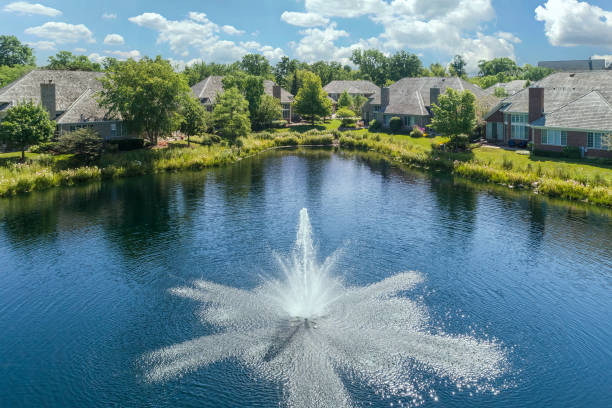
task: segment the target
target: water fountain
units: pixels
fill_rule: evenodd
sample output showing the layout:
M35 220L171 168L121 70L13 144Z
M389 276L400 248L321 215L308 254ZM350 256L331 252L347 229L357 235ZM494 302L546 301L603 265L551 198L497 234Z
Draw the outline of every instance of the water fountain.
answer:
M172 289L171 293L203 303L200 312L202 321L218 328L218 334L206 336L158 350L146 356L148 381L158 382L177 377L218 361L235 358L259 376L283 384L286 405L298 407L351 407L351 398L345 384L362 384L379 392L403 398L410 405L418 405L427 397L436 398L429 378L443 378L462 387L482 388L503 373L506 355L497 343L464 335L456 336L432 331L427 310L424 306L406 297L405 293L423 281L423 276L416 272L401 273L365 287L351 287L331 273L338 255L329 256L322 265L318 263L307 210L303 209L300 214L300 221L293 253L288 257L277 256L283 275L280 279L269 279L253 290L242 290L205 281L196 281L192 286Z

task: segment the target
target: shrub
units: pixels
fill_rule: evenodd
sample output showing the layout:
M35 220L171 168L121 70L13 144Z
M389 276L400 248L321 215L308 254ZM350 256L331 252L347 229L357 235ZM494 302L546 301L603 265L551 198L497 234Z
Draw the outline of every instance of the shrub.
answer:
M342 108L337 111L336 116L338 118L342 120L342 127L346 127L353 126L355 123L355 116L356 116L355 112L354 112L347 108Z
M459 134L461 135L457 135L451 136L447 146L453 150L466 150L468 147L470 142L469 140L469 136L464 134Z
M582 157L580 148L575 146L566 146L564 147L563 148L563 153L565 157L575 159L579 159Z
M410 136L414 138L419 138L424 136L424 129L420 128L420 127L415 125L410 133Z
M60 136L57 143L60 151L64 153L72 153L74 158L81 163L92 163L96 161L101 157L103 150L103 142L100 136L95 130L87 128L83 128Z
M44 142L37 145L31 146L29 150L33 153L39 154L48 153L54 153L58 151L59 150L58 146L56 142Z
M369 125L369 131L373 132L380 131L382 128L382 124L380 121L376 120L372 120Z
M390 120L389 127L391 131L396 132L400 131L402 128L402 119L399 117L392 117Z
M115 140L108 142L111 144L115 144L118 146L118 150L123 151L127 151L141 149L144 147L144 139L118 139L120 140Z

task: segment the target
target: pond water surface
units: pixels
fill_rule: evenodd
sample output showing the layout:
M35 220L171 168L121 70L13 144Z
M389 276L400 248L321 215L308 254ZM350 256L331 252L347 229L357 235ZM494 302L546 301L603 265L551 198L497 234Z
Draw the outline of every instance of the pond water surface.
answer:
M274 151L228 167L204 172L143 177L0 200L0 407L44 406L53 407L115 406L269 407L285 404L283 384L260 378L234 359L225 360L163 382L146 382L143 356L152 351L214 332L215 328L199 321L199 303L170 294L170 288L188 285L199 279L248 290L260 285L263 276L279 274L274 252L289 253L294 242L300 209L307 208L321 259L342 248L335 270L349 285L366 286L404 271L418 270L425 280L405 295L427 309L432 331L495 341L505 352L507 363L503 375L490 381L486 390L458 389L455 383L422 370L409 379L424 383L422 406L468 407L610 406L612 395L612 214L604 210L552 202L529 194L473 185L447 177L397 169L375 156L334 153L330 150ZM414 406L414 402L368 384L342 378L355 406Z

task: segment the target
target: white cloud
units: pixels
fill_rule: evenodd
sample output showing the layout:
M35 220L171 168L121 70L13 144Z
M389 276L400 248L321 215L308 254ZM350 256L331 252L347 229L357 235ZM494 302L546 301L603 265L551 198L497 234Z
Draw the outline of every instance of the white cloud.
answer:
M115 13L104 13L102 16L103 19L115 19L117 18L117 14Z
M42 51L55 50L56 48L56 44L52 41L39 41L37 42L28 42L27 44L31 47Z
M592 59L602 59L606 61L606 67L608 67L612 65L612 55L594 55L593 54Z
M52 17L56 17L62 14L62 12L56 9L49 7L36 3L37 4L20 1L16 2L10 3L4 6L3 10L7 12L11 12L24 15L42 15Z
M87 57L93 62L97 63L101 63L108 57L106 56L100 55L99 53L92 53Z
M261 45L259 42L255 41L249 41L245 42L240 42L240 45L245 48L250 49L258 49L262 46Z
M238 29L233 26L229 25L225 25L221 27L222 31L229 35L241 35L245 33L245 31L241 30Z
M539 6L535 9L536 19L545 23L545 34L553 46L578 46L585 45L606 46L612 50L612 12L586 2L575 0L548 0L543 6Z
M124 39L121 35L117 34L110 34L106 36L104 40L104 44L109 45L122 45L125 43Z
M330 23L329 18L324 17L316 13L312 12L296 12L284 11L281 16L281 20L287 23L295 26L304 27L309 27L324 26Z
M328 17L334 17L353 18L373 14L378 14L385 11L389 8L389 4L382 0L305 0L305 6L307 11Z
M119 60L125 60L131 58L138 61L141 57L141 53L137 50L127 51L117 51L105 50L104 54L96 53L91 53L88 57L91 61L99 63L103 63L105 59L110 57L115 58Z
M25 31L26 34L32 35L43 38L47 41L51 40L57 43L72 43L80 41L86 41L90 43L95 43L92 32L83 24L74 25L72 24L60 22L48 22L40 26L27 28Z
M284 55L285 57L285 52L280 48L275 48L271 46L267 45L259 48L258 51L267 58L273 63L275 63L280 60Z
M220 38L220 33L231 34L242 34L243 32L231 26L220 26L209 20L206 13L190 12L187 19L179 21L169 20L157 13L145 13L128 19L139 26L150 28L158 32L157 44L168 44L172 52L183 57L188 57L194 48L201 59L223 63L236 61L249 52L249 49L257 49L273 58L280 53L279 49L264 47L254 42L238 43ZM184 59L175 61L183 61Z
M75 48L74 51L76 53L81 53L81 54L86 52L87 50L84 48Z

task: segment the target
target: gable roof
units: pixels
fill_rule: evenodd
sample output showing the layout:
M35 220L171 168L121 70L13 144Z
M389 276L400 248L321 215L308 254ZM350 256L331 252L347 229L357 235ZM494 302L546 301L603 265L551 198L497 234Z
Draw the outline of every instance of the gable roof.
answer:
M479 102L483 103L487 107L492 107L500 100L489 94L479 87L458 77L426 77L412 78L404 78L390 86L389 104L384 109L384 113L393 114L421 116L425 116L429 115L428 109L431 105L430 98L430 88L440 88L440 93L444 94L449 87L458 91L469 90L474 94ZM370 104L380 104L380 90L370 99Z
M51 82L56 85L56 111L61 112L66 110L88 89L101 90L101 84L99 80L104 74L99 72L77 71L43 70L34 70L7 86L0 89L0 110L6 109L23 101L31 101L37 104L41 102L40 93L40 84Z
M59 124L99 121L114 120L120 120L120 116L109 116L107 109L103 108L97 101L96 97L97 91L89 88L62 114L55 120Z
M532 127L538 127L595 130L603 130L612 131L612 105L597 91L592 91L560 107L556 110L541 117L530 124Z
M215 104L216 100L218 94L223 94L224 90L223 85L223 76L210 76L191 87L192 94L204 104ZM293 95L281 87L281 103L291 103L293 100ZM269 80L264 80L264 93L273 96L273 87L275 83Z
M335 80L327 84L323 89L329 94L340 94L345 91L350 94L365 94L363 95L373 94L379 90L378 86L370 81L364 80Z

